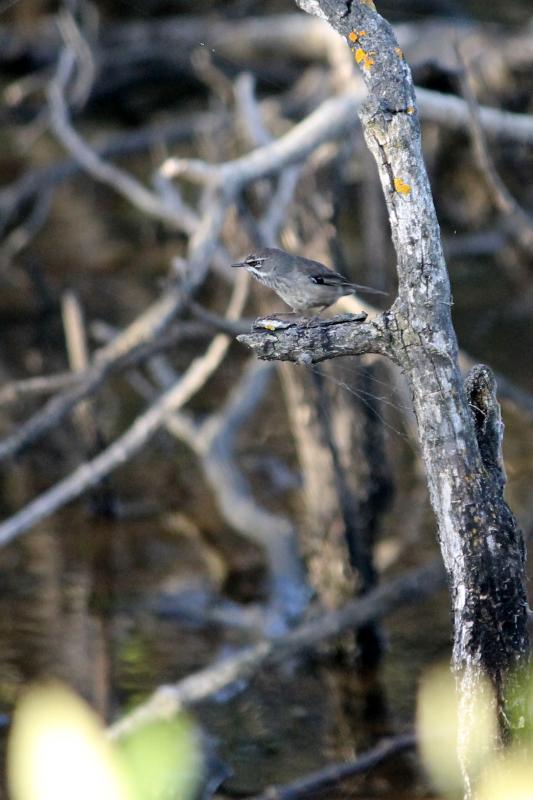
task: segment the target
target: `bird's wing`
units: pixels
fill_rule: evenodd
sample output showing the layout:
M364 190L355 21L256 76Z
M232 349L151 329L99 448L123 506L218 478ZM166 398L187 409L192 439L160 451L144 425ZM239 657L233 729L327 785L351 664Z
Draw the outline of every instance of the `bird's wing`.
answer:
M325 271L313 273L309 276L312 282L319 285L332 286L350 286L349 282L342 276L337 273L331 272L326 273Z
M330 270L318 271L309 276L312 282L318 285L322 285L336 287L345 288L348 290L385 295L387 293L380 290L352 283L343 276Z

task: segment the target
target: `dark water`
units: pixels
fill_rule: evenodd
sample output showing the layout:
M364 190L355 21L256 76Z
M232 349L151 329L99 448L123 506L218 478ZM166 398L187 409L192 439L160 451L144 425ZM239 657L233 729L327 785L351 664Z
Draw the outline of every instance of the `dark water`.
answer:
M88 521L79 510L65 511L49 525L42 526L0 555L0 712L9 715L18 691L32 681L53 676L66 681L84 696L109 720L141 701L159 684L176 681L221 655L230 653L246 642L242 634L225 632L212 626L202 628L179 619L164 618L149 609L159 604L161 593L205 591L208 587L197 561L179 536L169 538L160 522L117 524ZM335 664L326 656L292 660L284 665L259 671L248 686L214 702L204 703L196 710L199 719L216 741L218 756L231 773L226 782L227 791L241 795L254 794L271 784L293 780L334 760L350 759L382 737L411 727L417 681L426 664L448 656L449 624L446 597L442 594L427 601L422 612L428 635L420 637L420 608L399 610L384 626L389 648L379 677L368 682L358 680L352 666ZM418 780L412 756L400 756L382 771L380 797ZM362 791L365 779L352 783Z
M159 613L170 597L185 596L200 617L203 599L215 589L212 569L206 566L206 548L175 511L134 521L117 522L91 519L82 503L67 509L0 553L0 713L10 714L18 691L33 680L50 675L68 681L110 721L141 701L158 685L175 681L250 642L250 635ZM253 795L273 783L285 783L333 761L351 759L383 737L411 729L418 681L427 667L450 656L449 599L443 591L416 606L401 608L383 623L387 651L381 669L371 681L358 678L352 665L334 662L325 653L260 670L247 685L213 702L204 702L194 712L216 743L217 754L230 774L224 786L231 795ZM412 488L398 486L397 500L383 529L377 556L396 572L431 558L436 553L432 520L424 498L424 490L406 469L404 479ZM405 797L429 791L411 753L348 783L352 796ZM527 519L532 470L530 433L526 443L522 426L514 437L512 423L506 442L513 508ZM246 572L254 576L260 600L256 555L250 550L246 559L241 555L241 584L234 592L247 591ZM132 484L146 478L141 459L130 471ZM400 555L397 564L393 555L398 547Z

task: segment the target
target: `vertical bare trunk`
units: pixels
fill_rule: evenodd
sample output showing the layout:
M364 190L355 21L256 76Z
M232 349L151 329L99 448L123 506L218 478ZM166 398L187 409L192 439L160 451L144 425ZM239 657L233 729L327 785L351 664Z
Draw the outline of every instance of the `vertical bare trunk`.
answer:
M390 25L378 14L371 0L296 0L303 9L323 17L346 39L362 69L369 96L359 112L366 141L375 159L385 197L397 260L399 291L391 310L366 323L355 322L292 328L274 333L256 333L244 338L263 358L289 360L307 364L336 356L374 352L389 356L402 368L410 386L430 496L438 524L439 543L450 580L454 617L454 666L461 676L462 702L466 713L475 689L483 675L493 683L504 737L520 714L506 715L502 688L516 668L528 656L527 607L524 573L524 549L521 531L503 496L505 477L498 458L502 432L492 376L486 367L475 368L469 377L466 390L458 367L456 338L452 323L450 286L440 240L440 233L421 150L420 128L411 73ZM462 723L468 727L469 714L465 713ZM465 775L466 790L469 794L469 775ZM482 412L477 408L483 398Z

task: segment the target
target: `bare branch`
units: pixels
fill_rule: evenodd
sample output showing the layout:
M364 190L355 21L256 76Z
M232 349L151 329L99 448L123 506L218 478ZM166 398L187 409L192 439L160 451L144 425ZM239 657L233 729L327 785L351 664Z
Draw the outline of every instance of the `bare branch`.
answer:
M215 313L208 310L198 303L189 299L187 302L187 307L196 318L204 322L214 330L218 332L224 332L234 336L247 333L254 321L250 319L240 319L236 321L231 321Z
M73 291L68 291L63 294L61 302L63 323L69 366L74 373L79 373L87 370L89 359L89 354L84 317L79 299ZM93 413L91 402L86 400L76 407L74 418L85 442L87 452L90 452L95 445L98 435Z
M2 243L0 249L0 255L3 261L10 263L14 257L27 247L44 225L48 217L53 193L51 189L47 187L43 187L42 191L35 197L33 205L29 213L23 221L12 230L11 230ZM2 226L0 222L0 231Z
M143 128L130 132L124 132L109 138L105 143L90 147L101 162L109 158L133 154L147 150L160 143L172 143L188 139L205 131L212 131L219 123L212 113L198 113L179 118L168 124ZM0 190L0 233L12 217L18 213L22 205L35 197L39 197L79 173L84 167L75 157L27 172L11 184Z
M184 439L199 457L206 477L215 495L218 507L228 524L246 538L259 545L265 551L269 567L271 586L270 596L276 610L280 611L284 620L298 618L307 604L309 594L297 550L297 533L289 519L260 506L254 498L250 485L237 465L234 453L236 436L240 428L249 418L262 398L272 371L271 365L259 365L254 358L245 370L222 409L210 417L200 426L194 426L181 416L174 414L168 417L166 428L179 438Z
M81 465L69 476L31 502L23 509L0 525L0 546L4 545L65 504L96 484L113 470L124 463L141 450L160 427L169 413L182 406L200 389L222 361L230 342L227 336L220 334L214 338L204 355L193 360L177 384L164 393L148 410L138 417L130 428L111 445L92 460ZM237 281L227 312L229 318L235 318L240 315L245 301L247 280Z
M331 790L344 780L359 774L367 772L392 757L407 750L413 749L416 745L416 738L414 734L408 733L383 740L369 750L365 751L350 761L333 764L329 764L325 767L285 785L268 787L265 792L247 800L297 800L315 794L320 791Z
M94 154L101 163L107 158L132 153L149 148L155 143L162 141L175 142L205 130L211 131L217 122L212 113L190 115L185 119L179 119L165 126L143 129L113 137L109 142L103 145L90 147ZM0 190L0 201L1 217L0 230L18 210L22 204L45 189L54 187L73 176L81 169L85 169L84 162L73 158L25 174L11 185ZM469 114L466 102L460 98L417 87L417 96L421 119L433 121L449 129L462 130L468 127ZM480 121L487 136L504 138L530 145L533 141L533 115L518 114L480 106ZM346 109L347 119L351 118L360 101L358 95ZM340 119L340 131L349 122ZM332 138L337 133L332 130ZM110 188L116 188L114 182Z
M138 345L113 362L103 376L103 381L116 372L141 364L155 355L174 349L176 345L188 339L210 338L213 332L223 332L235 336L250 331L252 320L242 319L232 323L225 318L211 312L188 300L188 306L196 317L204 322L182 321L167 333L160 334ZM0 406L17 403L22 400L50 394L69 389L84 382L87 378L91 369L91 364L86 370L78 374L67 372L39 376L11 381L0 387ZM113 328L111 333L108 329L103 336L104 323L94 322L90 328L95 340L107 343L119 336L120 332ZM98 351L95 358L98 362Z
M70 89L70 101L77 109L84 106L90 94L97 73L94 56L91 49L71 10L67 7L63 7L57 16L57 22L63 41L75 53L77 67L75 80Z
M286 167L279 176L277 185L270 199L267 210L259 222L258 230L262 243L271 246L277 244L279 232L286 219L287 209L293 198L302 170L300 165ZM236 80L235 91L236 101L242 127L248 131L248 137L254 146L265 146L273 139L263 123L260 106L255 95L255 82L252 75L244 73Z
M361 103L363 96L361 90L353 90L338 97L327 100L301 122L296 125L285 135L233 161L220 164L211 164L195 159L167 159L160 168L167 178L185 177L195 182L204 183L215 181L225 184L229 181L234 190L253 181L275 174L288 165L301 162L321 144L339 136L352 124L353 111Z
M108 345L101 349L81 380L76 381L74 386L62 394L52 398L24 424L17 429L14 433L0 441L0 462L20 452L38 439L63 419L76 404L95 391L112 371L116 369L133 357L136 349L156 338L170 323L183 303L183 292L176 287L164 293L161 297Z
M468 128L469 122L469 111L467 103L462 99L454 95L441 93L416 86L416 93L419 112L421 119L436 122L446 128L453 130L464 130ZM479 113L480 122L487 135L496 138L501 138L525 144L533 144L533 115L521 114L510 112L484 106L479 106Z
M272 138L264 124L260 110L260 107L255 95L255 81L254 76L250 73L242 73L235 82L235 87L234 91L239 124L246 133L252 145L256 147L268 144Z
M0 389L0 406L15 403L27 397L50 394L69 388L81 382L82 376L69 372L64 372L51 375L38 376L10 382L3 385Z
M219 184L206 187L203 200L203 215L196 224L189 241L186 279L182 288L173 287L164 293L161 299L130 325L117 339L102 350L86 375L84 381L70 391L49 401L46 406L13 434L0 442L0 461L14 455L36 440L63 418L79 401L95 390L122 359L129 359L135 348L153 339L162 332L185 304L184 298L190 296L202 283L217 246L220 231L228 208L234 200L235 187ZM62 99L62 92L60 88L67 79L71 69L71 58L66 56L57 76L58 94Z
M182 231L191 232L190 220L162 201L160 197L147 189L138 181L121 169L101 159L72 127L64 94L66 85L74 68L75 58L73 51L66 46L61 53L56 76L48 90L48 97L51 117L50 122L54 131L64 146L91 176L118 192L148 216L163 220Z
M331 358L346 355L359 355L366 353L391 354L387 334L387 315L381 315L369 322L365 322L366 312L358 315L354 314L343 315L324 320L316 319L309 322L301 321L290 322L267 318L256 320L252 333L238 336L238 340L252 349L260 359L291 361L303 365L307 365Z
M499 176L488 148L483 129L479 107L472 88L467 65L461 53L459 44L456 51L462 70L459 78L463 95L467 103L469 114L469 127L472 137L474 150L479 167L487 184L494 204L504 217L505 227L509 234L518 244L529 252L533 252L533 219L518 203Z

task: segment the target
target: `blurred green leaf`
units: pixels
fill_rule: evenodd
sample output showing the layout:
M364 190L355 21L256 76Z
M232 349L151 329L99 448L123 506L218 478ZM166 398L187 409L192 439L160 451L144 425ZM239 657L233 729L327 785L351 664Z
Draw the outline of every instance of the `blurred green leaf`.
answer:
M188 800L195 795L202 777L203 769L202 751L197 730L190 720L183 714L173 719L159 721L148 724L129 735L122 737L116 744L117 751L121 756L125 772L129 779L132 800Z
M422 761L433 783L439 791L449 796L462 796L464 791L462 772L457 753L458 729L458 698L454 678L448 665L429 670L420 686L417 711L417 730ZM472 721L469 733L469 741L462 743L464 760L469 766L470 775L479 774L493 754L496 740L497 723L493 693L488 684L481 684L478 693L472 698L470 710Z
M526 757L523 750L500 758L483 771L476 788L476 800L533 800L533 763L530 757Z
M131 800L119 761L97 717L88 705L67 688L57 684L33 687L24 694L17 705L8 744L7 769L11 800Z
M17 706L8 745L8 783L12 800L121 800L192 800L202 779L203 765L202 751L197 728L185 715L151 723L114 743L110 742L99 719L86 703L69 689L58 683L31 688L23 695Z

